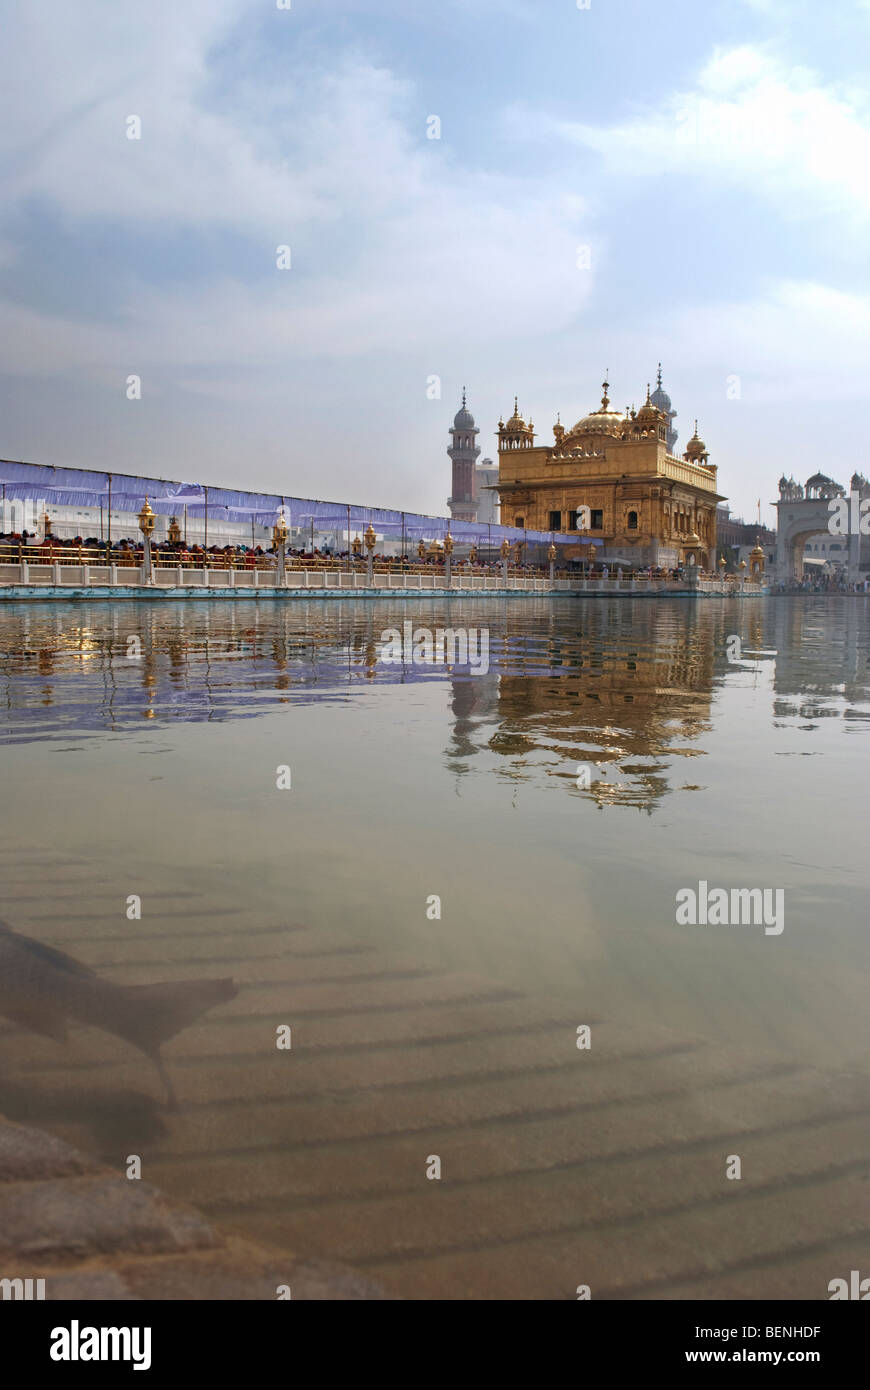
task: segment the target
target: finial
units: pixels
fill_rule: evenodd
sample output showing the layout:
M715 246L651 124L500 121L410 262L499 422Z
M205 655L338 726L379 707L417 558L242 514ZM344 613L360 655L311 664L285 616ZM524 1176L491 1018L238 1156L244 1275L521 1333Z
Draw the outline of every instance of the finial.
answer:
M651 384L647 383L647 390L646 405L651 405L650 385Z
M609 405L608 390L610 384L608 379L609 375L609 369L606 369L605 375L605 379L602 384L603 392L601 409L606 411Z
M466 405L466 388L463 384L462 399L462 404L464 408Z
M515 396L515 407L514 414L518 416L518 399L516 395Z
M658 363L657 381L657 385L660 390L662 386L662 375L661 362Z
M697 417L694 422L694 437L698 439L698 422Z

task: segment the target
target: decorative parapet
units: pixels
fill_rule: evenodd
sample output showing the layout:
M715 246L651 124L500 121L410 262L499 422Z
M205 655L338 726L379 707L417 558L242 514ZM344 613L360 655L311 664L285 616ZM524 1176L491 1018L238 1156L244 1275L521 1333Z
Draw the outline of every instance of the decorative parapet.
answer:
M659 468L660 474L673 479L710 492L715 494L717 490L717 480L715 466L707 467L692 464L686 461L667 455Z

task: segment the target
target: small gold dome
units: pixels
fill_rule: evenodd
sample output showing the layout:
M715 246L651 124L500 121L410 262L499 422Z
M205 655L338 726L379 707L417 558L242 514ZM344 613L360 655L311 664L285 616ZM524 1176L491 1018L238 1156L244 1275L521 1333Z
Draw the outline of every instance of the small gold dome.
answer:
M650 387L648 382L646 400L644 404L636 414L634 418L634 422L639 424L643 427L656 426L665 418L659 410L652 402L650 394Z
M705 443L698 435L698 423L696 418L695 423L695 430L693 435L689 440L686 447L686 456L691 460L707 458L707 451Z
M519 412L518 407L518 400L515 395L515 403L514 412L512 416L504 427L506 433L513 433L526 432L527 428L526 424Z

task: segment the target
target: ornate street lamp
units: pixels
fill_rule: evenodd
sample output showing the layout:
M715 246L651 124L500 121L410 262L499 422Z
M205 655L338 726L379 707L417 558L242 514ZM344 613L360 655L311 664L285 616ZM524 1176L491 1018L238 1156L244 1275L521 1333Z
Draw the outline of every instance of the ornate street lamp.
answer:
M506 588L508 585L508 561L510 553L510 542L506 536L501 543L500 552L502 559L503 582Z
M446 583L449 588L451 582L451 565L452 555L454 548L454 541L448 530L445 538L443 546L445 557L445 573Z
M283 514L283 510L279 510L272 533L273 543L277 552L276 573L276 585L283 588L286 583L285 560L288 531L286 520Z
M143 578L145 585L153 585L151 546L151 538L155 525L155 516L146 496L144 504L138 516L139 527L143 537Z
M367 577L369 586L373 585L373 553L376 542L376 535L370 522L364 534L364 540L367 551Z

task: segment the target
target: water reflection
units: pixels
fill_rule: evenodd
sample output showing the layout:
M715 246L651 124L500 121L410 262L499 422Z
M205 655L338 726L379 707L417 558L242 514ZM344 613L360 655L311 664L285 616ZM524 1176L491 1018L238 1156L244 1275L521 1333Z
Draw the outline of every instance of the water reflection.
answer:
M703 754L718 685L743 679L771 683L774 722L804 726L841 716L854 731L870 717L866 603L862 600L820 599L730 602L622 600L555 602L547 600L477 601L290 603L280 606L253 603L18 605L0 610L0 688L4 712L0 743L69 739L139 726L252 718L281 704L354 700L361 690L384 685L450 681L453 728L446 755L450 770L463 775L483 750L498 756L507 777L573 779L576 792L603 806L615 804L653 809L670 789L694 790L705 783L686 762ZM489 631L490 669L486 674L407 660L391 665L382 661L384 632L410 620L417 628L485 628ZM739 659L728 648L737 636ZM576 773L586 766L586 786Z

